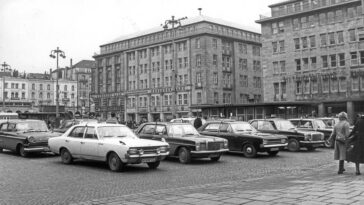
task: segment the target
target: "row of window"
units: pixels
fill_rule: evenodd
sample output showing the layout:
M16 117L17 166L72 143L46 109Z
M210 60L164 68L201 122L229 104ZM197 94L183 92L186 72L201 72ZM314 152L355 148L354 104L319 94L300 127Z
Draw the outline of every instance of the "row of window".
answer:
M10 88L13 89L19 89L19 85L21 84L17 83L10 83L11 87ZM22 83L21 85L21 89L26 89L26 87L25 83ZM10 86L8 85L10 84L5 82L5 88L9 88L8 86Z
M276 22L272 23L271 28L273 34L281 33L285 32L285 30L291 23L293 30L297 30L315 27L315 26L319 25L323 25L337 23L341 23L346 18L351 19L362 15L362 10L361 5L359 6L345 8L341 8L334 11L324 12L319 13L321 14L315 14L298 18L288 19L290 20Z

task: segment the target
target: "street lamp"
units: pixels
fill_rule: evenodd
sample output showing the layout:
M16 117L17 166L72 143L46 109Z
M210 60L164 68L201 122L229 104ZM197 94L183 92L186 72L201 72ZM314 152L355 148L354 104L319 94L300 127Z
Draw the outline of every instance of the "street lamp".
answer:
M5 61L2 65L1 63L2 69L1 71L4 73L3 80L3 112L5 112L5 92L6 94L5 89L5 72L7 71L11 71L11 68L9 64L5 64L7 63Z
M58 81L59 75L58 77L59 61L59 56L63 58L65 58L66 57L64 52L57 47L57 49L51 51L50 56L52 58L56 58L56 69L57 73L56 84L56 118L60 117L59 116L59 88Z
M187 17L176 19L173 15L170 20L166 20L165 23L161 25L165 31L169 29L168 25L171 25L172 33L172 60L173 64L172 73L173 73L172 78L173 85L172 106L172 116L175 117L176 117L177 109L177 60L176 56L175 47L176 29L183 25L181 25L181 21L187 19Z

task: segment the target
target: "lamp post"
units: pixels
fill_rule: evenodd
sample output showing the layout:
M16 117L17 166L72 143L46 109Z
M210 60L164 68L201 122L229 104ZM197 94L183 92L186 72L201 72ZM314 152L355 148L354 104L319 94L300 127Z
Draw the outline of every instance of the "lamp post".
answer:
M5 90L5 72L7 71L11 71L11 68L9 64L5 64L7 63L5 61L2 65L1 63L2 69L3 74L4 72L3 81L3 104L2 109L3 107L3 112L5 112L5 96L6 98L5 93L6 93Z
M175 117L176 117L177 109L177 58L176 56L177 52L175 52L176 50L175 40L176 36L176 29L183 25L181 25L181 21L187 19L187 17L179 18L180 19L175 19L175 16L172 16L170 20L166 20L165 23L160 26L162 26L164 30L168 30L170 28L167 26L171 25L172 33L172 60L173 64L172 71L172 85L173 89L172 100L172 116Z
M64 52L57 47L57 49L51 51L50 56L52 58L56 58L56 69L57 73L56 84L56 118L60 117L59 116L59 88L58 81L59 75L58 77L59 61L59 56L63 58L65 58L66 57Z

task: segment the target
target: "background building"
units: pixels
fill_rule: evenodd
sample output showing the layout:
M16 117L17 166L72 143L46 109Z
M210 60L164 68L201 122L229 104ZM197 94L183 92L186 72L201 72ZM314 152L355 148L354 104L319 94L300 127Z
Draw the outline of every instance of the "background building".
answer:
M139 121L144 118L150 121L159 119L164 120L191 115L195 115L201 112L200 105L230 104L260 102L262 98L260 52L261 46L259 33L250 31L243 27L220 20L204 16L199 16L192 19L181 21L181 27L173 30L169 29L165 30L161 27L119 38L101 46L101 53L94 56L96 62L96 69L93 73L93 95L97 110L105 119L112 112L116 112L121 119ZM219 110L215 115L220 115Z
M334 115L342 111L347 111L352 120L355 113L364 111L364 34L363 1L359 0L292 0L270 5L272 16L268 17L263 16L256 22L261 23L263 43L263 64L264 94L265 102L312 102L302 111L306 114L316 113L321 116ZM297 113L297 106L283 107L282 112L289 113ZM316 105L316 109L312 110L311 105Z

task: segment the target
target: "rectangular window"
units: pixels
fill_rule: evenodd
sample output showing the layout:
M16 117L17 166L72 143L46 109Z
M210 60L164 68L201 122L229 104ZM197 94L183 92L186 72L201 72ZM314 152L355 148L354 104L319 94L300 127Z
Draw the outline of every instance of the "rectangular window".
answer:
M327 46L327 35L325 34L320 34L321 47Z
M217 58L218 57L215 53L213 56L213 65L216 67L218 65Z
M359 77L357 76L352 76L351 83L352 81L351 85L351 89L354 91L360 90L359 89Z
M284 52L285 50L285 45L284 41L279 41L279 52Z
M318 91L318 83L317 79L312 79L311 83L312 89L312 93L317 93Z
M200 39L198 38L196 39L195 40L195 48L197 48L197 49L201 48Z
M280 61L281 72L283 73L287 72L286 71L285 61Z
M349 33L349 41L354 42L352 41L356 41L356 30L354 29L352 29L348 31Z
M364 51L360 51L360 64L364 64Z
M305 70L309 69L308 68L308 58L303 58L302 61L304 71Z
M311 62L311 69L316 69L317 65L317 61L316 57L312 57L310 58Z
M301 60L299 59L295 59L296 65L296 71L300 71L301 69Z
M336 67L337 66L336 55L334 54L332 55L330 55L330 63L331 61L330 67Z
M322 82L322 89L324 93L330 92L329 91L329 78L324 78Z
M306 49L308 46L307 37L303 37L301 38L302 44L302 49Z
M325 25L327 22L326 13L320 13L319 16L319 21L320 25Z
M351 58L351 65L358 65L358 59L357 52L350 52Z
M304 88L303 92L306 94L310 93L310 81L308 80L306 80L304 81L303 90Z
M217 49L217 39L213 38L215 39L212 39L212 47L215 49Z
M277 23L272 23L272 32L273 34L277 34L278 32L278 28Z
M315 36L311 36L309 37L310 41L310 47L312 48L316 47L316 41Z
M343 31L338 31L337 34L337 39L338 37L337 41L339 45L340 44L344 43L344 40Z
M302 82L300 81L296 81L296 92L297 94L301 94L302 92Z
M345 66L345 54L344 53L340 53L339 55L338 53L339 59L339 66Z
M330 83L330 90L333 92L337 92L338 90L338 80L335 76L335 78L331 78Z
M213 83L216 85L218 85L218 73L213 73Z
M274 74L278 74L279 72L278 62L273 62L273 70Z
M294 41L296 51L297 50L301 49L300 48L300 39L299 38L295 38Z
M202 96L201 92L197 92L197 98L196 96L197 104L201 104L202 102Z
M330 45L334 45L335 43L335 36L333 32L332 33L328 33L329 43Z
M293 18L293 29L295 30L299 30L300 28L300 23L299 19L295 18L294 20Z
M343 77L339 78L339 89L342 93L343 92L347 91L347 84L346 77Z
M196 65L197 67L201 67L201 55L199 54L197 55L196 56Z
M322 67L325 68L329 67L328 66L328 56L321 56L322 63Z
M272 42L272 45L273 53L277 53L278 51L278 43L276 42Z
M307 19L306 15L305 17L301 17L301 27L303 28L307 28L308 26Z

